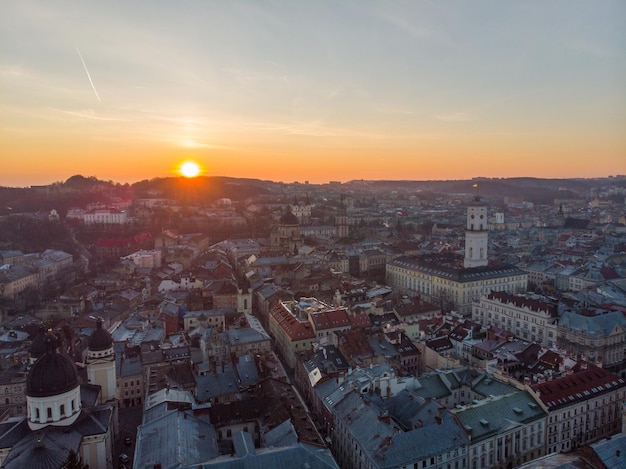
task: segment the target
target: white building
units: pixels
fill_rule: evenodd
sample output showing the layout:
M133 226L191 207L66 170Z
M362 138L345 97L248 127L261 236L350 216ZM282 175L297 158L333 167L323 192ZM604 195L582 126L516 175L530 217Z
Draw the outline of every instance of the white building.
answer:
M452 253L432 254L417 256L400 256L386 263L386 283L400 292L413 295L420 295L427 301L439 306L445 310L455 310L466 316L472 315L472 302L493 291L502 291L512 293L526 292L529 274L513 265L489 262L487 248L488 239L487 210L486 205L476 198L467 208L465 254L462 258Z
M103 208L101 209L95 209L87 211L83 215L83 220L84 224L125 224L128 222L127 217L127 212L112 208Z
M153 250L141 250L124 257L124 259L128 259L133 261L138 267L143 268L157 268L161 267L162 263L162 254L161 250L155 249Z
M556 304L540 299L522 295L515 295L504 292L492 291L472 304L472 320L488 327L496 327L505 329L511 332L517 337L551 347L556 346L558 317Z

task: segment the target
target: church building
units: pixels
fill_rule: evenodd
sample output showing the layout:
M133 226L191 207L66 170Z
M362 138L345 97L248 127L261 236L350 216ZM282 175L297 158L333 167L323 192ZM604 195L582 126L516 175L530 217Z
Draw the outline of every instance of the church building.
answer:
M59 350L59 342L55 334L42 332L33 342L32 350L37 358L28 372L26 383L27 416L10 418L0 423L0 468L7 469L37 468L42 469L57 469L67 461L71 451L78 455L83 463L92 468L113 469L113 444L116 426L115 385L115 366L111 371L108 361L112 354L112 340L100 321L90 339L87 368L90 383L82 384L74 361L67 355Z

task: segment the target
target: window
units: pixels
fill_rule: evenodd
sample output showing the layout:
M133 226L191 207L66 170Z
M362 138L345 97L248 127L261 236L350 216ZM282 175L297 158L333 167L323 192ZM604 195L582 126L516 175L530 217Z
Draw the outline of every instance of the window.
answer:
M65 416L65 405L63 404L61 404L60 409L60 414L61 416Z

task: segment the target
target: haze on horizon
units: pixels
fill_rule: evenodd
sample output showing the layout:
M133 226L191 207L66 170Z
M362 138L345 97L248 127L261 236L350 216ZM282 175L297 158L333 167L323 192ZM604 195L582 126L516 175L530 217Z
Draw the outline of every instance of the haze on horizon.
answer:
M209 175L320 183L332 180L375 179L418 180L529 176L554 178L597 177L626 173L626 2L619 0L564 0L519 2L411 1L320 1L316 2L191 0L187 2L146 1L73 2L6 2L3 6L0 41L0 186L27 186L64 180L76 173L124 183L172 175L184 159L196 160Z

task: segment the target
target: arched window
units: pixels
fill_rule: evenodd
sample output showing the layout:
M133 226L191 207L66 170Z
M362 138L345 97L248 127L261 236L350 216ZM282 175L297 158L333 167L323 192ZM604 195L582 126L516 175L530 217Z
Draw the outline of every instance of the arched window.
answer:
M61 416L65 416L65 406L66 405L62 404L60 406L60 414Z
M38 408L35 409L35 414L36 420L39 420L40 418L40 409Z
M49 407L47 409L47 416L48 420L52 419L52 409L53 408Z

